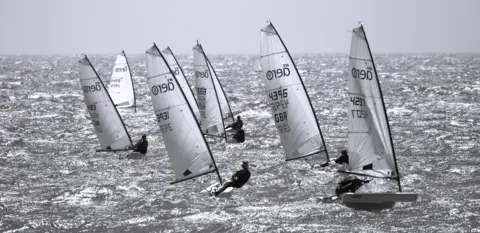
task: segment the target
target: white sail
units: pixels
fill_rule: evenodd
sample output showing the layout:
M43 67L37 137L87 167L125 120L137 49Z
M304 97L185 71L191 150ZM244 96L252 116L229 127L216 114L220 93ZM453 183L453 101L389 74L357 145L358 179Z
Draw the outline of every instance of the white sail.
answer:
M397 177L394 154L391 142L389 129L378 79L363 28L360 27L353 29L351 47L349 60L348 85L348 143L349 165L352 172L381 177Z
M216 170L210 151L181 87L179 89L179 84L156 45L147 50L147 66L148 84L155 113L170 161L177 181L181 181L214 171Z
M197 119L201 118L200 117L199 109L196 101L192 91L188 82L182 70L173 53L169 47L168 47L162 51L167 62L171 69L174 73L186 97L188 102L192 109Z
M208 65L206 57L200 44L198 44L193 48L194 58L195 86L197 94L197 100L200 112L200 120L202 125L202 129L205 134L216 136L225 136L225 129L221 110L215 86L212 77L213 73Z
M289 54L280 37L272 24L270 24L261 30L261 61L263 70L262 79L264 80L266 95L270 106L271 106L275 123L282 142L287 160L295 159L319 153L327 157L326 150L321 132L312 107L300 76Z
M112 150L125 149L132 145L130 137L113 103L100 78L94 69L87 57L86 56L79 61L80 67L80 81L84 95L84 99L93 125L102 149L114 149Z
M229 105L228 100L220 83L215 71L212 66L208 58L207 59L208 65L212 75L212 79L215 86L215 90L217 91L217 94L220 106L222 113L223 120L225 120L228 118L232 118L232 122L233 120L233 114Z
M120 106L131 107L135 105L135 97L132 78L130 68L128 64L126 56L123 51L117 55L116 61L113 69L112 76L110 82L108 86L108 91L112 100L116 106Z

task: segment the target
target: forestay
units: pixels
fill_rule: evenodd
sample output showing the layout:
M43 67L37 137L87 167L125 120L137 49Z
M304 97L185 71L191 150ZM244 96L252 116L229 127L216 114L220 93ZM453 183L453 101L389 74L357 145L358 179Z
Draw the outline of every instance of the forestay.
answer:
M215 86L215 89L217 92L218 99L220 106L222 114L223 120L230 118L232 118L232 122L234 120L233 117L229 103L222 86L221 85L217 75L208 58L207 57L207 62L212 75L212 79Z
M108 87L108 91L115 105L120 106L132 107L136 105L135 95L134 90L132 77L130 68L124 51L123 51L117 55L116 61L113 70L110 82Z
M84 100L87 106L88 111L98 139L103 150L110 149L114 150L123 149L133 145L132 144L130 137L114 105L99 76L86 56L79 61L80 69L80 81L84 96Z
M216 167L207 144L184 94L177 80L170 69L166 61L155 45L147 50L147 66L148 84L155 113L169 158L173 168L177 182L193 178L211 172L216 171Z
M217 96L217 92L212 77L212 72L209 67L203 50L200 44L198 44L193 48L194 60L195 84L198 104L200 112L200 120L202 125L202 129L205 134L216 136L225 137L225 129L222 115L219 100Z
M282 142L287 160L297 159L319 153L323 155L328 159L328 155L319 126L308 96L300 76L291 57L277 32L271 23L261 30L261 60L263 71L262 78L264 81L267 99L272 110L274 120Z
M173 53L169 47L168 47L162 51L167 62L171 69L174 73L176 78L182 89L188 102L192 109L197 119L200 117L199 110L197 103L189 84L184 73L177 60Z
M388 177L397 178L396 164L390 132L379 83L378 78L363 27L353 29L349 61L348 84L348 147L350 171L356 173L379 177Z

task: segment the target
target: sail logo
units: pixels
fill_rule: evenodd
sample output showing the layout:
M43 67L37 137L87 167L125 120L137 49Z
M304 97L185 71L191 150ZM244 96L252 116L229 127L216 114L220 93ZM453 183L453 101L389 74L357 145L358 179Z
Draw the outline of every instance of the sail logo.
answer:
M290 73L291 73L289 68L289 64L283 64L283 69L281 68L272 70L268 70L266 73L266 78L269 80L271 80L275 78L280 78L285 76L285 77L290 75Z
M115 70L113 71L118 72L126 72L128 69L126 65L122 68L120 67L115 68Z
M171 78L167 79L167 83L164 83L160 85L156 85L152 86L151 91L151 92L153 95L157 95L161 93L165 93L169 91L173 91L175 88L174 83L173 85L173 80L174 79Z
M195 77L198 78L207 78L209 77L208 70L203 71L205 72L197 71L195 73Z
M351 73L353 78L357 78L363 80L367 79L368 80L372 80L373 78L372 68L371 67L367 67L367 71L354 68L352 68Z
M86 85L82 87L83 92L85 93L96 92L101 91L102 88L101 87L100 82L95 82L95 84L93 85Z
M177 75L181 74L180 73L179 69L177 66L174 70L174 74Z

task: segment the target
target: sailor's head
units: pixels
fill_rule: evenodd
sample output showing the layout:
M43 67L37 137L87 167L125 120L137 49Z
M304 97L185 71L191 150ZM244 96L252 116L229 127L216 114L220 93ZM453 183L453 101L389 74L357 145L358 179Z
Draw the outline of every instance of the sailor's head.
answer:
M342 150L341 153L343 156L347 156L347 150Z
M240 120L242 118L239 116L237 116L237 120Z
M242 166L241 164L242 168L247 169L248 169L248 162L247 161L243 161Z
M146 134L143 134L142 137L143 140L146 140Z

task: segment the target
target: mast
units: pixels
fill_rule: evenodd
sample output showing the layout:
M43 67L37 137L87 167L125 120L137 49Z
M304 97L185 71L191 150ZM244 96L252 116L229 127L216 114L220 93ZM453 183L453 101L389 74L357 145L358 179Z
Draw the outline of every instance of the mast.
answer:
M218 106L220 111L222 127L224 131L224 137L226 141L224 142L227 142L227 136L225 132L225 127L223 119L223 116L220 103L213 79L212 74L209 67L209 62L207 57L204 52L202 45L197 42L197 46L198 44L204 57L206 62L207 68L207 69L209 72L210 78L212 82L213 87L215 94Z
M129 63L126 55L123 49L122 52L122 53L125 58L127 65L130 75L130 76L132 87L133 92L134 96L134 110L136 113L136 97L135 90L133 82L133 77Z
M85 58L88 62L91 67L95 73L97 78L100 82L102 86L103 89L107 95L110 101L110 102L115 110L115 111L121 122L123 127L124 127L125 132L126 132L129 139L131 145L133 145L131 138L127 129L126 128L122 118L121 117L110 96L104 85L102 80L95 69L90 61L86 55L84 55Z
M217 167L213 156L208 143L207 142L204 136L202 134L202 137L207 148L210 156L213 162L214 167L219 180L221 184L223 183ZM158 53L161 57L162 59L165 63L173 77L178 87L180 87L179 83L175 75L168 64L168 63L161 52L158 48L154 42L154 45ZM193 116L195 116L191 107L187 100L187 99L181 87L179 89L186 102L190 112ZM188 178L190 179L181 180L176 182L172 182L171 184L176 183L187 180L203 175L204 174L198 174L200 175L193 177ZM202 132L202 131L199 124L197 120L195 118L195 123L197 126L200 132ZM203 173L206 174L208 173Z
M388 117L386 110L383 96L382 91L380 85L378 76L373 57L371 51L368 41L363 25L360 25L361 28L365 37L365 39L369 53L370 57L372 61L373 68L376 76L377 83L383 106L386 122L387 120L387 126L390 138L390 142L391 144L394 161L396 171L397 175L396 179L398 184L399 192L401 192L400 174L398 168L395 152L394 147L393 141L390 128Z
M186 76L185 76L184 72L175 56L173 52L168 45L167 48L171 54L180 70L181 74L182 72L183 77L185 77L185 80L188 86L190 91L194 97L193 99L198 107L198 103L190 87L190 85L188 81Z
M300 82L303 88L308 100L315 119L315 122L319 131L325 150L327 162L330 161L326 144L325 143L322 132L319 125L317 117L309 96L302 79L294 61L282 39L278 32L271 22L269 22L272 27L279 38L279 39L286 51L299 77ZM307 157L305 156L304 156L300 158Z
M227 105L232 116L231 117L233 122L235 122L235 121L232 110L231 109L228 99L225 94L223 87L220 82L216 73L216 72L210 62L208 58L205 56L207 60L207 65L209 64L212 69L213 73L215 74L215 78L216 78L219 85L223 94L225 97L227 104ZM203 51L203 48L202 49ZM222 117L223 119L223 116Z

